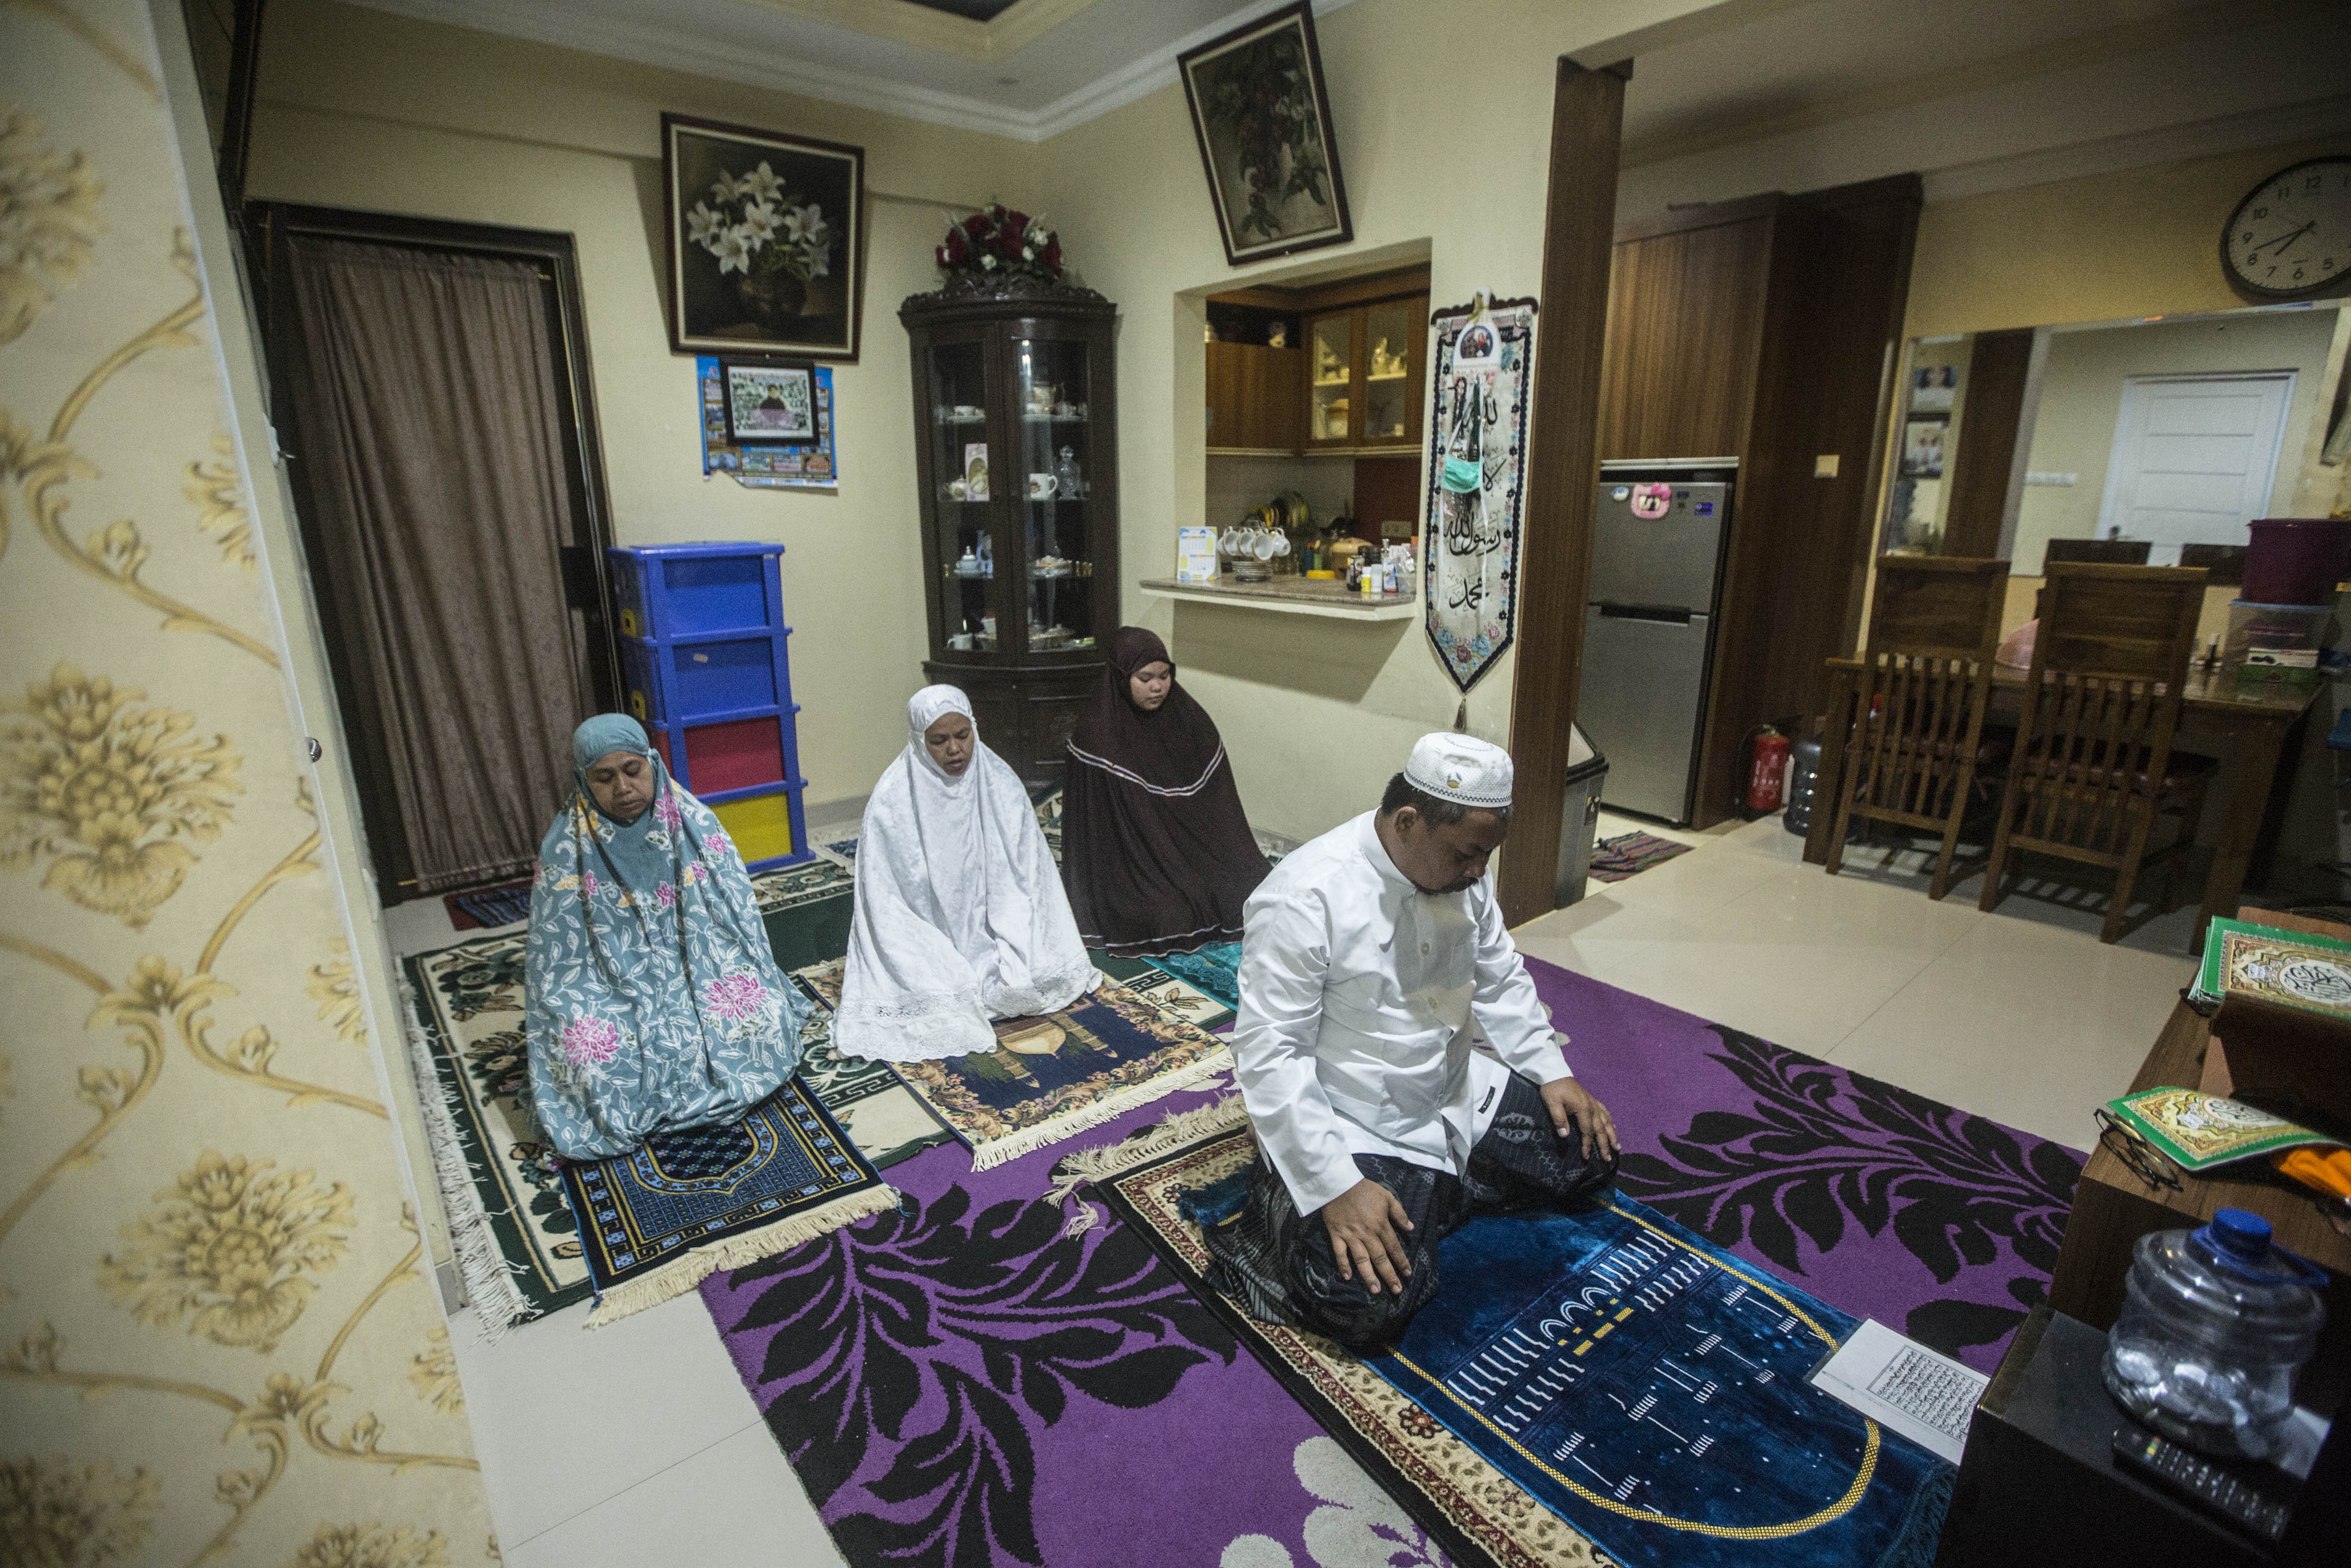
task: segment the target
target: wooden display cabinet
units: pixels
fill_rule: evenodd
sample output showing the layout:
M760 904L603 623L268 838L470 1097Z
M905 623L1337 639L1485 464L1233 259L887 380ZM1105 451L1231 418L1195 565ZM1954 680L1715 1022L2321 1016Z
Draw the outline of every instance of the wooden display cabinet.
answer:
M1308 319L1305 329L1306 355L1303 451L1416 450L1420 440L1427 340L1428 296L1420 294L1363 304Z
M1067 774L1066 741L1081 706L1100 682L1105 642L1119 624L1113 305L1091 289L1021 277L972 283L960 277L938 292L908 298L899 313L911 337L920 514L928 628L927 682L957 685L970 697L982 737L1031 787L1061 783Z
M1207 445L1211 454L1294 455L1301 444L1300 420L1303 410L1300 383L1301 355L1299 350L1214 340L1207 344Z

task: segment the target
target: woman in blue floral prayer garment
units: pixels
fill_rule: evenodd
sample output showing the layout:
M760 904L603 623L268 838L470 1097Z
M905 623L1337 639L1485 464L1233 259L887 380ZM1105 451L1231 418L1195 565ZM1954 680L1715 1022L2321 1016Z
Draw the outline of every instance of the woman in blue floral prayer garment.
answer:
M573 737L576 792L542 840L528 939L526 1025L534 1110L549 1144L564 1158L593 1159L628 1154L653 1132L732 1119L772 1093L796 1068L806 1005L777 968L742 858L711 811L674 781L636 720L611 713L582 723Z

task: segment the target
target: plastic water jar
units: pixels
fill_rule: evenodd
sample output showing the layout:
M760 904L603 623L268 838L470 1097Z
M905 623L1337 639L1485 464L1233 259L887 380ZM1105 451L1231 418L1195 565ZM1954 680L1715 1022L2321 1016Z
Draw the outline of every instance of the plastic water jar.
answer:
M2150 1233L2137 1242L2123 1311L2111 1331L2103 1365L2105 1385L2132 1417L2174 1439L2220 1458L2267 1458L2292 1415L2294 1377L2314 1352L2325 1312L2319 1294L2325 1276L2309 1263L2273 1245L2269 1222L2243 1209L2220 1208L2204 1228Z

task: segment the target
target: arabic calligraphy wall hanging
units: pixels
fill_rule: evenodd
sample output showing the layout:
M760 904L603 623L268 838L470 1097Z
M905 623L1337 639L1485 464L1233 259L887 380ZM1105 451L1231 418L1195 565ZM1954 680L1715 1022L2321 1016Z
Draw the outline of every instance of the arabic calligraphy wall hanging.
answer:
M1422 555L1426 633L1456 685L1465 695L1513 641L1535 300L1522 299L1488 304L1481 293L1470 305L1437 312L1436 396L1430 422L1429 493Z

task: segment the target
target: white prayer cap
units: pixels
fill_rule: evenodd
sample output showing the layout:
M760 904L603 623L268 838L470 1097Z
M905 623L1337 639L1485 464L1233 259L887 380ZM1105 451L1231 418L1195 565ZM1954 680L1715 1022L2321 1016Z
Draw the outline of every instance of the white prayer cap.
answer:
M1506 750L1491 743L1465 734L1441 732L1426 735L1415 745L1405 770L1406 779L1416 788L1431 796L1475 808L1500 810L1510 806L1514 774L1512 760Z

